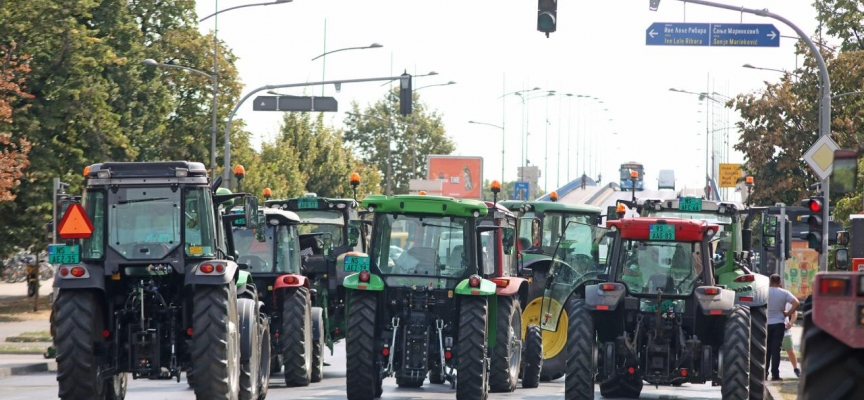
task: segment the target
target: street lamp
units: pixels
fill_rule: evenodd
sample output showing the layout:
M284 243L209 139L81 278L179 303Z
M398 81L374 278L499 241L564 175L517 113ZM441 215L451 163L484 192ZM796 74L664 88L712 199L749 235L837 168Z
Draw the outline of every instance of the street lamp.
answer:
M414 89L415 92L422 89L430 87L440 86L444 86L453 85L457 83L454 81L448 81L450 82L439 84L435 84L429 85Z
M744 68L771 71L777 72L785 74L789 74L800 78L800 75L788 71L777 69L772 68L758 67L748 63L741 66Z
M391 147L394 134L393 128L392 117L388 119L372 115L355 113L351 112L346 112L346 114L359 118L373 118L389 124L390 136L388 139L387 166L386 173L386 195L391 196L392 194L391 186L392 174L392 152Z
M216 150L216 144L217 128L216 124L217 120L217 110L216 105L218 92L218 88L216 85L217 79L215 74L212 75L197 69L184 66L161 63L149 58L142 61L143 65L172 69L178 69L201 75L207 78L213 82L212 116L211 135L211 155L210 166L212 178L215 180L216 176L216 168L215 164Z
M555 95L556 91L554 90L547 90L546 93L534 96L530 96L528 93L532 91L518 92L514 94L518 95L521 99L521 101L523 108L523 114L525 117L526 132L522 139L524 144L523 148L524 150L524 155L522 158L523 172L528 163L528 140L527 136L530 136L530 107L526 112L526 103L531 100L550 97ZM519 179L524 180L524 176Z
M471 124L476 124L489 126L501 129L502 133L502 148L501 152L502 156L502 169L501 182L504 182L505 164L505 146L503 137L505 133L504 127L489 123L473 121L467 121Z
M294 0L275 0L275 1L263 3L257 3L240 5L221 10L218 11L203 18L199 19L199 23L204 21L221 13L237 9L244 8L259 6L265 6L281 4L288 3L292 2Z
M358 50L367 49L380 48L384 46L376 42L368 46L353 47L349 47L330 51L317 56L311 59L311 61L315 61L319 58L325 57L326 55L338 52L352 50ZM326 80L325 79L326 57L322 62L322 81ZM322 96L324 96L326 86L322 86ZM325 23L326 26L326 20Z

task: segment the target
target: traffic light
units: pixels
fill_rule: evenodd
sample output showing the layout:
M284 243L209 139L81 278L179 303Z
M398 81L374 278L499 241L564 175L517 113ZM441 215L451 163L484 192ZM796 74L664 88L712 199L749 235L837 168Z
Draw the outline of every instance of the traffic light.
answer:
M809 210L809 215L807 219L809 230L805 239L808 241L808 247L822 253L822 240L823 224L824 222L822 216L824 204L824 199L820 196L812 196L808 199L802 200L801 205Z
M538 9L537 30L546 33L546 37L548 38L550 33L556 31L557 17L557 0L538 0Z
M661 0L650 0L649 3L649 10L652 11L657 11L659 7L660 1Z
M413 92L412 85L412 76L406 72L401 75L400 84L400 111L401 115L411 115L412 113Z

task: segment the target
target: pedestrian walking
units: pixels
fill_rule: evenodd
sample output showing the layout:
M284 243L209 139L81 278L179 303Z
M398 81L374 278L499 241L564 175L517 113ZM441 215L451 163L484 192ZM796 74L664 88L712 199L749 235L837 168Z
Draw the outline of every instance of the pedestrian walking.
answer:
M800 377L800 370L798 366L797 357L793 346L791 329L797 319L797 312L790 315L792 316L786 318L786 328L781 348L782 351L786 351L793 368L796 377ZM787 313L791 308L791 304L787 303L786 308Z
M770 367L771 381L778 381L782 380L779 375L779 366L781 349L787 327L787 318L796 313L800 304L798 299L788 291L781 287L781 277L777 274L770 275L770 281L768 305L768 333L767 343L768 351L768 356L766 364L766 375ZM792 306L787 308L787 304Z

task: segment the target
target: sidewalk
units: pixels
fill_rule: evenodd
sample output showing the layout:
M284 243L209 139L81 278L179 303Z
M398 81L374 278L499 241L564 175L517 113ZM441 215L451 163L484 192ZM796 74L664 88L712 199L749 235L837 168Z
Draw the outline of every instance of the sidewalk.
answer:
M785 351L781 351L781 361L779 367L780 377L784 380L783 383L795 382L797 384L798 379L795 375L792 365ZM800 355L800 343L803 329L800 324L797 324L791 328L792 332L793 349ZM766 387L768 390L768 398L775 400L785 400L780 393L778 382L766 381ZM799 369L801 364L801 359L800 357L797 358Z
M45 300L52 290L51 280L40 282L40 296L41 304L39 313L33 313L30 307L32 300L26 297L26 283L0 283L0 377L48 371L56 371L56 363L54 359L45 359L43 354L51 342L33 342L7 341L7 338L16 337L26 333L49 331L50 327L48 316L50 311ZM26 311L20 311L9 305L26 302Z

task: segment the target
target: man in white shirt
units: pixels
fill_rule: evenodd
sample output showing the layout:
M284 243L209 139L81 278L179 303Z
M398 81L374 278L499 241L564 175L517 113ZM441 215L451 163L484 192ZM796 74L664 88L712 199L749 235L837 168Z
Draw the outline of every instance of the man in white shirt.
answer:
M766 371L770 368L773 382L782 380L779 375L779 367L781 348L786 329L787 317L796 313L800 303L798 299L788 291L781 287L781 279L779 275L775 274L770 276L770 281L768 305L767 338L767 346L768 354L766 366ZM791 308L787 308L787 304L791 304Z

